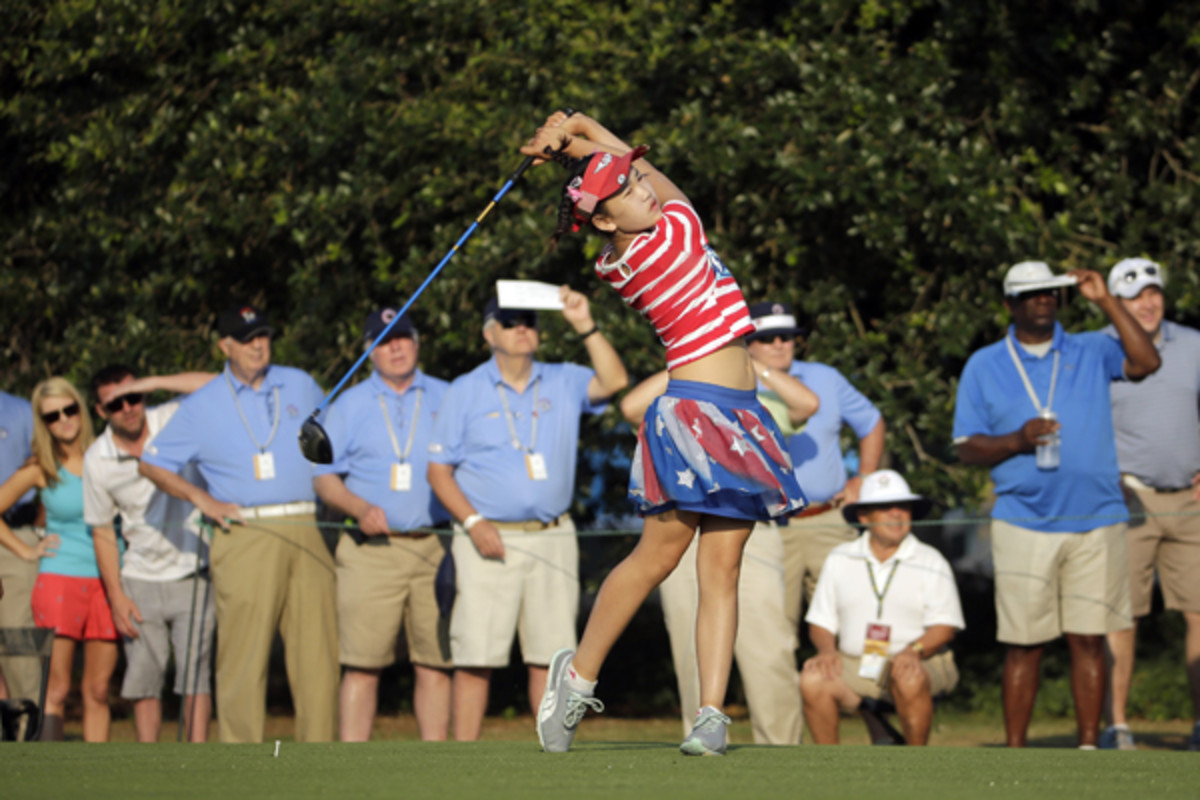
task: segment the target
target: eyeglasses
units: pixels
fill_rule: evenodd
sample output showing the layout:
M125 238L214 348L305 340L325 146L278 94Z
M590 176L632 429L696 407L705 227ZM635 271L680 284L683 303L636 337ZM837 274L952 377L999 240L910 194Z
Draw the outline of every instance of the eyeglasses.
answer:
M752 342L771 344L778 342L785 344L789 344L793 342L796 337L792 335L775 334L773 335L765 335L755 336L751 338Z
M144 395L140 393L128 393L112 400L102 406L106 412L111 414L120 412L125 406L132 407L136 406L142 403L144 399Z
M80 405L74 402L62 408L54 411L41 413L41 418L46 425L51 425L57 422L64 417L73 417L80 413Z
M1136 268L1131 269L1122 275L1120 279L1126 283L1131 284L1137 281L1140 275L1144 275L1153 278L1157 277L1159 272L1156 265L1151 264Z
M530 329L537 329L537 321L535 317L527 316L522 315L508 318L498 318L497 321L501 327L507 330L512 329L518 326L523 326Z

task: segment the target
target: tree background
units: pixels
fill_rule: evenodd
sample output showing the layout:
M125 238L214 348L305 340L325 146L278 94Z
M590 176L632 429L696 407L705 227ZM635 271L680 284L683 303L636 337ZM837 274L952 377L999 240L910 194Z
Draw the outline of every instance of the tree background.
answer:
M1200 77L1200 5L1164 2L993 0L965 3L911 0L578 4L554 0L482 3L447 0L54 0L42 3L0 0L5 25L0 56L0 281L6 390L25 395L41 377L62 373L81 384L104 362L122 360L147 373L219 366L213 319L231 302L254 302L277 323L276 361L305 368L329 388L360 352L361 325L372 307L404 301L474 219L520 159L515 150L551 109L569 106L588 112L631 140L653 145L652 160L688 192L749 300L780 299L802 308L811 328L805 356L837 366L881 408L888 424L888 462L944 509L986 505L987 472L957 466L949 442L957 378L969 353L1003 333L1000 280L1008 265L1028 258L1105 271L1120 257L1147 255L1167 268L1170 315L1186 323L1200 317L1197 106ZM561 282L589 291L597 319L638 378L663 366L652 331L589 275L600 240L578 236L550 252L560 174L546 166L530 171L414 306L426 371L448 379L482 362L481 311L496 278L519 277ZM579 513L621 506L625 478L618 459L600 457L581 463ZM591 453L629 452L632 439L611 414L585 431ZM582 359L585 352L557 319L547 321L546 360ZM1077 297L1062 318L1070 329L1100 327L1104 318Z

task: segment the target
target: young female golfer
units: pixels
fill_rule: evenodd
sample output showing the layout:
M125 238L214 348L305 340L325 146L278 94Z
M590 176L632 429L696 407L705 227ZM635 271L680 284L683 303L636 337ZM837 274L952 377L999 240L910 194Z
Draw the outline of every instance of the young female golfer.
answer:
M566 751L587 708L603 711L603 704L593 696L596 679L607 654L645 598L674 568L698 529L700 536L697 571L700 592L696 639L701 689L701 709L680 750L689 755L719 755L725 753L728 718L721 712L730 672L737 621L737 584L743 548L755 521L791 513L805 504L779 429L756 399L756 377L742 337L755 331L738 285L708 244L701 221L684 194L643 158L647 147L632 149L592 118L559 112L551 116L520 152L556 160L570 171L554 238L587 224L610 239L596 264L596 273L651 322L665 346L670 380L666 393L652 403L639 430L628 493L644 518L643 534L634 550L606 577L576 653L566 649L554 655L538 716L538 733L544 751Z
M81 691L83 702L83 737L88 742L108 741L110 723L109 682L118 658L117 635L106 593L100 578L90 530L83 520L83 455L94 438L91 421L79 391L63 377L52 377L36 385L31 399L34 412L33 457L0 487L0 512L9 510L29 489L37 488L45 511L47 536L31 548L0 521L0 542L26 561L40 563L32 597L35 624L56 629L51 656L42 739L61 740L63 733L63 711L71 683L76 643L83 641L84 663Z

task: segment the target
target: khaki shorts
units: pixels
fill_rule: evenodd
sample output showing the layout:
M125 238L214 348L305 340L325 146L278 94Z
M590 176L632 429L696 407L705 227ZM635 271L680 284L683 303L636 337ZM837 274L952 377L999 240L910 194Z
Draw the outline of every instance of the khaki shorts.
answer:
M371 536L360 546L349 535L342 535L336 553L338 609L339 659L346 666L363 669L380 669L395 662L397 641L401 628L405 630L409 659L414 664L442 669L451 667L447 621L440 614L435 595L434 580L445 550L436 535L417 538L394 536Z
M948 693L957 686L959 675L951 651L944 651L922 660L921 664L929 677L932 697ZM882 683L864 678L859 675L860 658L847 655L841 654L843 668L842 673L843 682L856 694L860 697L893 702L886 677Z
M1023 528L1001 520L991 522L992 549L995 572L995 600L998 622L997 640L1008 644L1033 645L1053 640L1064 634L1098 635L1131 628L1132 622L1125 523L1113 524L1082 533L1046 533Z
M1127 531L1132 610L1135 618L1150 614L1155 571L1157 570L1166 608L1186 612L1200 612L1200 501L1193 499L1191 489L1160 493L1153 490L1131 488L1125 483L1123 487L1131 515L1147 514L1145 518L1134 516Z
M457 525L452 545L457 577L456 597L450 627L450 641L454 664L459 667L498 668L508 666L514 633L519 635L523 661L529 665L546 666L557 649L576 647L576 629L579 603L578 544L572 520L565 514L549 527L535 531L501 527L507 524L498 523L506 554L503 561L482 558L468 535Z

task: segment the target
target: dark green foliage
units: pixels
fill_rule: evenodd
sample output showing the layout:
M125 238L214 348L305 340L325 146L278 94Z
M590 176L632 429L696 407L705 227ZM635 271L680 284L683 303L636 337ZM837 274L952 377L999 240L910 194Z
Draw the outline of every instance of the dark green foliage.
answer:
M1175 306L1186 318L1197 311L1196 101L1200 12L1183 3L1104 7L1091 3L725 3L681 9L647 1L612 6L439 2L59 2L35 5L5 0L0 117L3 265L0 292L8 323L6 387L23 392L40 376L61 371L77 378L117 356L150 371L215 364L210 323L216 310L237 299L259 301L284 325L277 356L331 383L357 354L360 320L374 304L404 300L476 216L518 160L515 149L549 109L570 103L636 140L653 144L653 157L694 199L749 298L778 297L798 302L815 322L808 355L839 366L885 409L891 462L948 507L980 499L986 478L952 463L948 438L956 377L968 352L999 335L1004 319L995 289L1006 264L1028 257L1102 269L1122 255L1147 254L1167 264ZM413 315L426 331L424 361L430 372L451 377L483 359L478 312L495 277L526 276L591 286L587 263L600 246L595 238L570 241L555 255L546 250L559 176L543 167L510 195L418 303ZM595 313L638 375L658 369L662 359L647 327L600 293ZM552 325L545 356L579 358L582 349ZM1102 321L1081 307L1072 322L1090 327Z

